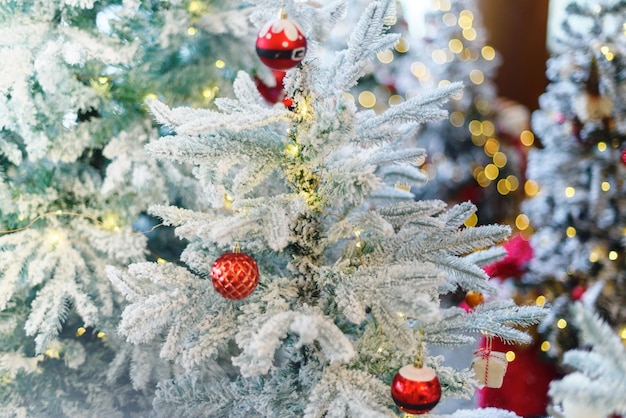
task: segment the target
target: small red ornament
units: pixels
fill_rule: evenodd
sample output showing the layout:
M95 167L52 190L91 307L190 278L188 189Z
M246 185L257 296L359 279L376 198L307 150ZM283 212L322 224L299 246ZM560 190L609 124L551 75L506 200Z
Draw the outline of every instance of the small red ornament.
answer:
M482 293L474 291L468 291L465 297L465 301L469 307L473 308L483 303L484 303L484 297Z
M586 291L586 288L582 285L577 285L572 289L571 294L571 299L575 301L581 300L584 295Z
M285 13L282 9L279 19L269 22L262 27L258 34L256 42L256 51L261 61L268 67L275 70L285 71L298 65L305 55L307 48L307 41L300 26L287 18Z
M621 159L620 157L622 164L626 165L626 149L625 149L623 151L622 149L621 155Z
M397 372L392 381L391 386L391 395L398 408L404 412L411 414L424 414L435 408L441 397L441 385L435 371L429 367L418 367L412 364L404 366Z
M283 103L285 107L291 111L295 110L295 105L294 107L293 99L289 97L285 97L283 100Z
M210 273L213 285L216 291L226 298L234 300L239 300L248 296L254 291L258 284L259 276L258 266L254 259L245 253L240 252L240 248L237 244L232 252L228 252L223 254L215 260Z

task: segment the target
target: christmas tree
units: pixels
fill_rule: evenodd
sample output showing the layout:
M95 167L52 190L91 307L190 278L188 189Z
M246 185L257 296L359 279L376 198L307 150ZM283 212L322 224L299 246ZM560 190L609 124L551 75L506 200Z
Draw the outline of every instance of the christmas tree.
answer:
M617 332L626 326L626 318L623 306L625 283L624 227L626 223L626 210L623 197L626 186L623 180L626 173L624 146L626 127L626 102L624 98L624 51L626 38L623 26L623 16L626 11L626 3L622 1L595 1L591 2L572 2L566 9L563 22L563 37L547 64L548 87L540 99L540 109L533 114L533 128L542 145L529 154L528 175L538 190L535 196L524 202L523 209L535 230L531 242L534 254L523 282L532 288L539 303L551 302L551 316L539 327L543 337L542 350L557 359L568 349L578 347L578 335L569 319L569 308L574 301L583 299L593 306Z
M156 348L159 356L180 368L173 377L160 380L153 403L156 416L300 417L349 416L388 417L404 412L422 414L434 409L441 398L471 396L478 382L497 369L457 370L445 365L445 358L427 355L430 345L473 346L478 331L510 341L528 341L530 337L516 328L540 321L545 310L535 306L517 306L510 300L478 304L471 310L441 307L440 297L459 288L488 294L496 291L481 267L504 255L495 245L510 234L509 227L494 225L466 228L463 222L477 211L468 201L449 208L441 201L416 201L409 190L423 178L420 169L412 163L424 157L424 150L406 146L406 138L419 124L446 117L442 104L462 89L455 82L390 108L384 112L359 111L345 93L355 85L376 53L393 48L399 37L386 31L394 16L394 1L376 0L367 6L344 47L328 63L317 55L319 46L345 10L346 2L317 3L258 1L249 19L260 29L256 45L260 59L273 70L288 71L283 79L288 105L267 106L249 73L239 72L234 82L233 96L215 99L216 109L170 106L162 101L149 100L150 110L166 133L145 147L156 160L191 164L201 185L206 206L199 210L179 205L152 204L148 212L174 228L177 236L187 241L180 263L138 262L123 268L110 265L106 274L128 300L118 330L136 347ZM488 409L453 413L453 417L513 417L513 413ZM477 362L483 365L491 353L483 352ZM150 364L135 365L149 371Z
M448 103L449 119L426 125L417 142L428 151L429 158L424 168L429 177L428 185L415 192L422 198L440 198L450 202L471 200L481 208L480 223L502 222L515 225L523 190L526 148L532 141L528 131L528 110L508 100L499 98L494 80L500 61L499 55L487 41L487 32L483 26L481 12L475 0L439 0L429 2L430 8L425 14L424 25L424 35L410 69L412 77L424 88L449 84L453 81L463 81L465 87L462 93Z
M230 91L235 69L250 68L255 61L252 45L249 54L234 54L255 38L244 13L234 10L235 2L157 2L151 3L106 1L60 2L11 1L0 4L0 226L0 416L23 416L119 416L149 409L157 380L170 376L172 366L152 356L152 351L126 343L116 331L124 299L111 285L104 271L106 265L126 266L131 262L176 255L177 249L159 242L163 229L146 235L155 222L144 215L149 204L179 202L189 207L203 207L200 190L188 167L150 159L144 150L145 144L160 135L143 103L146 97L163 97L172 102L205 107L218 90L225 95ZM224 56L232 57L227 63L219 59Z
M564 364L577 371L567 375L561 380L553 382L550 388L550 395L558 406L553 408L552 413L555 418L605 418L617 414L626 415L626 400L623 395L626 388L626 351L622 339L594 312L593 307L585 306L578 301L572 309L575 327L580 328L582 345L581 349L567 351L563 358Z
M478 330L516 342L529 338L512 326L537 322L544 312L537 308L516 308L510 301L477 306L473 312L440 308L439 296L459 288L494 292L480 266L503 255L491 246L507 237L508 227L461 228L477 208L467 202L448 209L439 201L415 201L406 186L422 177L412 162L424 152L399 145L416 124L445 117L440 105L461 88L455 84L399 105L382 115L357 111L343 93L357 82L370 58L398 42L384 30L393 19L393 4L385 0L370 4L343 51L327 66L316 55L316 48L345 10L346 2L286 4L287 13L302 24L310 47L305 63L284 77L292 107L265 105L252 78L271 79L273 71L257 66L252 35L277 12L276 2L258 2L255 7L237 2L87 3L12 2L3 4L0 52L2 117L0 192L1 303L0 394L2 416L130 416L147 414L185 416L316 416L320 414L382 416L397 414L388 386L400 365L429 374L429 381L409 380L412 385L429 383L429 402L422 404L397 388L396 400L404 409L432 408L440 397L470 396L476 382L472 371L447 368L442 357L428 357L428 344L471 345ZM162 219L157 234L171 224L179 237L190 241L178 262L179 239L150 241L154 215ZM503 416L503 411L459 412L453 416ZM151 116L142 103L151 97ZM277 58L260 56L272 65Z

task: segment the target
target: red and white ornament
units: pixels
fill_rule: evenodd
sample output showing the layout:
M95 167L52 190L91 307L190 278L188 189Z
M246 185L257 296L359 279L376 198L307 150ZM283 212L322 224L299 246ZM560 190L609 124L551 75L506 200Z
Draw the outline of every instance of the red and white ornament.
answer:
M268 67L274 70L285 71L298 65L303 59L306 53L307 47L307 40L302 30L299 25L291 20L287 19L285 11L281 11L279 19L269 22L262 27L258 34L256 42L256 51L261 61Z
M421 367L411 364L403 367L397 372L392 381L391 386L391 395L398 408L404 412L411 414L424 414L435 408L441 397L441 384L434 370L429 367Z
M475 378L481 386L492 388L499 388L502 386L504 378L508 365L508 361L504 352L492 351L489 349L481 349L474 352L474 358L472 363L472 367L475 373Z
M254 259L247 254L240 251L239 245L236 245L233 252L224 253L215 260L210 273L213 286L217 292L227 299L238 300L242 299L250 295L254 291L258 284L259 276L259 272L257 264Z

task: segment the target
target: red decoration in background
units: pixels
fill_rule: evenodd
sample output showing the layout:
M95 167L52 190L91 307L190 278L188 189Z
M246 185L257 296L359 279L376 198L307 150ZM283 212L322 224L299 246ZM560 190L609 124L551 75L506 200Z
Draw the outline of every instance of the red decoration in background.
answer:
M261 61L268 67L274 70L285 71L298 65L305 56L307 48L307 41L300 27L294 21L287 19L285 11L281 11L281 15L279 19L269 22L262 27L258 34L256 42L256 51Z
M581 285L577 285L572 289L571 294L571 299L575 301L581 300L583 296L586 291L585 287Z
M626 149L624 149L623 151L622 149L621 156L621 160L622 164L626 165Z
M441 397L441 385L435 371L429 367L418 367L414 365L406 365L399 370L394 377L391 384L391 394L394 401L400 410L410 414L424 414L435 408Z
M526 264L533 258L533 250L529 242L520 235L517 235L502 245L507 250L507 254L502 260L486 266L482 269L492 278L498 278L502 280L509 278L514 278L519 279L524 271Z
M547 407L550 402L548 395L548 390L550 382L560 377L555 364L547 362L542 358L539 348L536 344L525 346L507 344L494 337L491 349L503 352L512 351L515 355L515 359L508 364L501 388L484 388L477 390L477 407L493 407L511 411L522 417L528 418L532 417L545 416ZM486 347L486 338L481 338L480 347Z
M240 300L250 295L258 285L259 273L257 264L252 257L240 251L237 245L233 252L228 252L223 254L215 260L210 273L213 285L216 291L226 298L234 300Z

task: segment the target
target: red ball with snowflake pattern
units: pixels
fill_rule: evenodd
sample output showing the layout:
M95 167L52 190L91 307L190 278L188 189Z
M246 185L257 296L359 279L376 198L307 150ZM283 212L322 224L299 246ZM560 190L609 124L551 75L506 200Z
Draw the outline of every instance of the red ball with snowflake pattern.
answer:
M279 19L269 22L262 27L258 34L256 42L256 51L261 61L268 67L274 70L285 71L298 65L303 59L306 53L307 47L307 41L302 30L298 24L287 18L285 13L281 11L281 15Z

